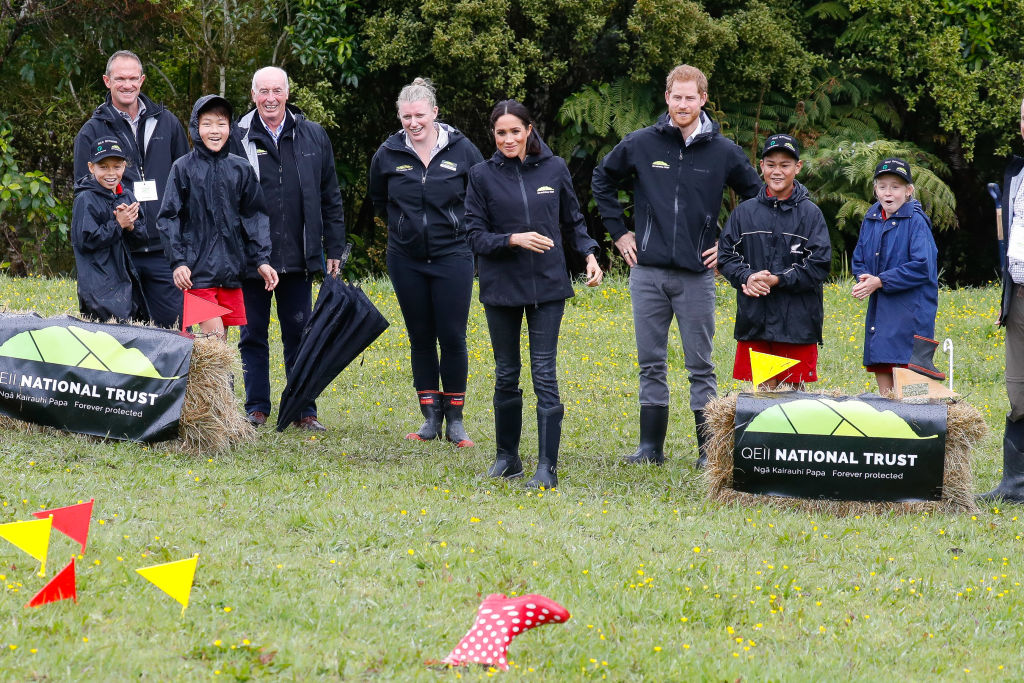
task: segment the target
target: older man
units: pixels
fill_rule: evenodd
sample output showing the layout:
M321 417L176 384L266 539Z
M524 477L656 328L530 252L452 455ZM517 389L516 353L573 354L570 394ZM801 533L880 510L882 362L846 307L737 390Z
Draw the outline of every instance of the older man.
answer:
M255 272L242 284L248 324L242 328L239 346L243 363L247 413L255 426L264 424L271 409L268 336L271 296L276 296L278 318L282 336L286 372L291 373L304 325L311 311L312 276L324 272L325 260L328 275L337 275L345 240L344 216L331 142L321 126L305 118L300 110L288 104L289 85L286 73L278 67L264 67L253 75L251 95L256 107L241 118L233 134L234 152L247 157L259 177L270 219L272 253L270 262L281 278L273 293L267 292ZM309 403L293 426L312 431L325 431L325 427L318 421L315 402Z
M174 114L141 93L145 78L141 61L133 52L123 50L114 53L108 60L103 81L109 92L104 103L95 109L90 119L83 126L74 141L74 170L76 179L87 174L92 141L106 137L117 137L126 153L128 163L123 180L141 203L146 227L125 233L132 259L140 278L144 294L154 323L166 327L174 327L182 312L182 293L174 285L168 262L164 255L156 225L163 190L173 162L190 150L185 130Z

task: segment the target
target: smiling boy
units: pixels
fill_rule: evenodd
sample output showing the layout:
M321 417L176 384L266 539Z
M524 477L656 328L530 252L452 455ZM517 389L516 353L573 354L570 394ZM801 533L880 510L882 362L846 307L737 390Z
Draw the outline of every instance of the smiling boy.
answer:
M741 203L727 221L719 240L718 269L737 290L737 309L734 336L737 341L733 377L743 381L751 381L750 350L798 360L797 364L779 375L768 380L761 388L775 389L781 382L790 385L816 381L817 346L822 343L823 307L822 285L829 272L831 261L831 248L828 229L820 209L811 201L807 190L795 179L802 167L799 143L790 135L776 134L767 139L762 150L760 168L765 183L757 197Z

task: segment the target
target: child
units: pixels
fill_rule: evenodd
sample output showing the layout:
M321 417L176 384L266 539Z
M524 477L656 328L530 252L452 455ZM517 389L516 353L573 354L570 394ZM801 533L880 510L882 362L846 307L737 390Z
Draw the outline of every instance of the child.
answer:
M90 175L83 176L75 184L71 236L78 274L77 286L81 313L102 322L113 318L120 322L149 319L149 314L142 292L140 281L129 257L123 234L138 227L145 229L139 205L131 191L120 184L127 162L119 140L110 136L93 141L88 166Z
M891 392L893 385L892 368L907 367L939 380L946 377L931 364L937 343L933 338L937 304L937 250L932 234L932 226L920 203L912 198L914 190L910 166L903 159L891 158L878 163L874 176L874 191L878 201L867 211L853 256L852 269L856 281L851 294L858 299L870 297L866 316L863 363L868 371L875 373L880 394Z
M817 345L822 343L823 307L822 283L828 275L831 263L831 248L828 229L820 209L810 200L808 190L794 179L802 168L799 145L790 135L778 134L768 137L762 150L760 169L765 182L757 197L744 201L731 214L719 238L718 269L737 290L737 308L734 336L737 341L733 378L745 381L752 380L750 350L798 360L797 364L761 385L758 389L776 389L781 382L790 385L816 381Z
M158 218L158 227L176 287L232 310L229 314L199 324L201 331L225 338L225 326L246 324L241 282L248 272L263 278L267 292L278 284L278 274L269 264L271 250L268 219L259 183L249 161L227 152L232 108L226 99L213 95L200 97L193 107L189 127L194 149L173 163Z

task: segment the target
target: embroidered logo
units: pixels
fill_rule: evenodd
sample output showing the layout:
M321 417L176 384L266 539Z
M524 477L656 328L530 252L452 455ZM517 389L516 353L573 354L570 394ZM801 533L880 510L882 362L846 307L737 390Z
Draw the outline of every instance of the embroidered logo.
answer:
M257 156L260 156L265 155L268 153L266 149L258 147L257 146L256 152Z
M440 167L453 172L457 170L457 165L451 161L445 160L439 164Z
M413 169L413 165L404 164L396 167L395 170L397 172L402 172L409 171Z
M657 161L652 162L651 167L661 169L670 169L670 165L667 162L659 160L655 160Z
M554 189L548 186L540 186L537 190L537 194L554 194Z

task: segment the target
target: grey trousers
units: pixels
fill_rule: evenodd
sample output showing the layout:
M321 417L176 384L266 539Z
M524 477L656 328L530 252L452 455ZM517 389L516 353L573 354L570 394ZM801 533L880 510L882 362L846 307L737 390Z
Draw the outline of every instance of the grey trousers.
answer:
M1005 320L1005 376L1006 388L1010 406L1009 418L1011 422L1016 422L1024 418L1024 286L1014 284L1009 308Z
M712 360L712 347L715 325L714 273L710 270L700 274L685 270L637 265L630 270L630 285L639 367L639 402L643 405L669 405L670 393L667 378L667 340L672 317L676 319L682 342L685 366L690 384L690 410L702 410L709 399L716 395L717 383Z

